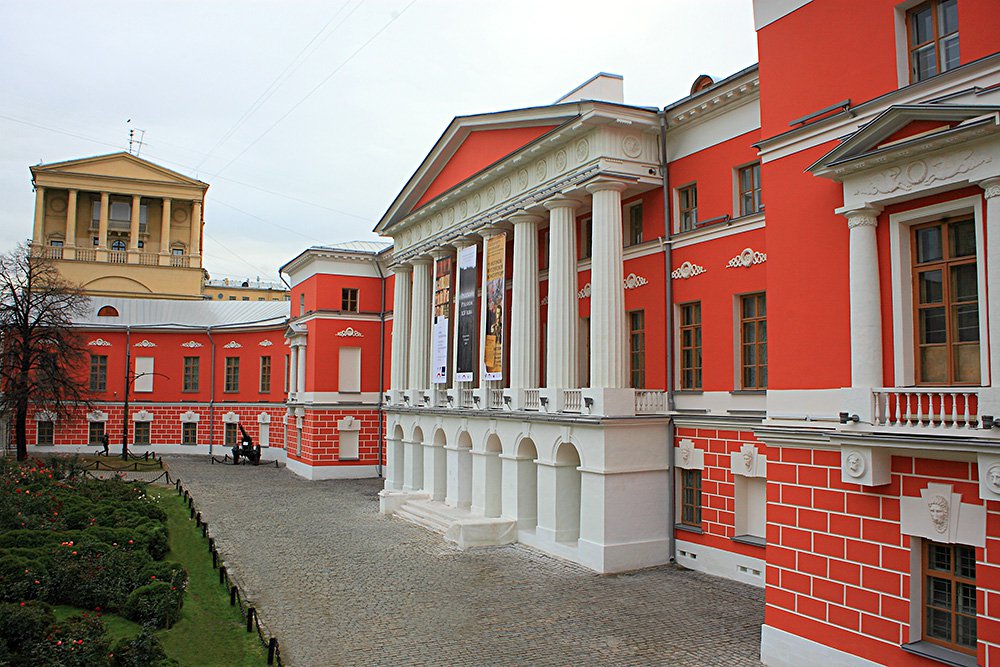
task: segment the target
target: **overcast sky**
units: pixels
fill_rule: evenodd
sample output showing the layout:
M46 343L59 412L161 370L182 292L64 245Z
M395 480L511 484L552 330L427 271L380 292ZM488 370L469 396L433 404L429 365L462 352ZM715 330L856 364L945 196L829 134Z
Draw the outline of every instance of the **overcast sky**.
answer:
M697 74L728 75L757 61L750 0L553 1L399 0L264 1L260 0L131 0L126 2L2 0L0 8L0 208L0 251L30 236L34 202L28 166L128 149L128 128L146 130L141 156L211 184L205 204L205 266L214 277L276 279L276 268L310 245L373 237L371 229L454 116L550 103L600 70L624 75L626 103L661 107L684 96Z

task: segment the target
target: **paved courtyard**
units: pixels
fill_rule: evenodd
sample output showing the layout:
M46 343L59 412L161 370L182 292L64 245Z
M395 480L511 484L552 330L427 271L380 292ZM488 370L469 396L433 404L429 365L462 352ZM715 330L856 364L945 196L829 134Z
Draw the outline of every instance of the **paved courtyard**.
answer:
M228 565L281 644L282 656L295 667L330 665L648 665L759 666L759 632L763 617L763 591L752 587L668 566L622 575L600 575L518 545L462 553L427 530L378 513L377 495L382 480L303 481L284 468L211 465L202 457L166 457L171 471L190 489Z

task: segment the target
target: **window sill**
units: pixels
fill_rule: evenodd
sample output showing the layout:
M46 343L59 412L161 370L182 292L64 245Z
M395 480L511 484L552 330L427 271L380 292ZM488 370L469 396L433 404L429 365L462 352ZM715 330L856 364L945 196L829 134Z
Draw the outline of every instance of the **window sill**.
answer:
M186 389L181 391L183 392L181 393L188 394L196 394L200 393L200 390L196 389Z
M692 396L701 395L704 393L702 389L679 389L674 391L675 395L685 395Z
M917 641L901 645L901 647L904 651L930 659L938 662L956 667L976 667L978 663L976 655L966 654L939 646L930 642L924 641Z
M677 530L698 534L705 534L702 528L690 525L680 523L676 523L674 527Z
M766 389L741 389L739 390L733 390L729 392L732 395L766 395L767 391Z
M761 537L747 534L748 535L738 535L731 538L732 541L743 544L760 547L766 547L766 539Z

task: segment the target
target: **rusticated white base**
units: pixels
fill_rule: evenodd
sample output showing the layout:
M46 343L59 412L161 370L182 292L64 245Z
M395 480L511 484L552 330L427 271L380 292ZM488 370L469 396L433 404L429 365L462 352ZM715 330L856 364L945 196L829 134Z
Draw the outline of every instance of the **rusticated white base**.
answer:
M750 557L716 548L688 542L678 539L676 543L676 562L686 568L764 588L765 583L766 564L764 560Z
M761 629L761 662L768 667L800 667L804 665L822 665L826 667L881 667L879 664L764 624Z
M129 451L134 454L141 455L147 451L159 455L166 454L215 456L219 458L231 453L231 448L223 445L216 445L211 448L207 445L152 444L130 446ZM32 446L28 446L28 455L59 454L77 454L96 455L103 451L102 446L83 445ZM262 460L284 462L286 458L285 449L274 447L261 447ZM109 454L112 458L121 454L121 443L111 443L109 447Z
M371 465L362 466L356 465L326 466L311 466L289 458L286 461L287 468L302 478L313 480L353 479L378 477L378 472L377 466Z
M577 563L602 574L631 571L664 564L668 562L668 549L666 539L661 539L602 545L583 539L570 541L556 540L552 531L542 528L518 531L518 541L548 554Z

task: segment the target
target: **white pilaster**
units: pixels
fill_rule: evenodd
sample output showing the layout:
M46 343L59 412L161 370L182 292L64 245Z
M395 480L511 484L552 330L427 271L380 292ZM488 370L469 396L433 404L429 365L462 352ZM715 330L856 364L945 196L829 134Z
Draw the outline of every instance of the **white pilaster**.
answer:
M838 211L847 217L850 236L849 285L850 301L851 355L851 368L852 388L869 388L882 386L882 335L879 273L876 232L880 207L867 207Z
M516 214L510 219L514 226L513 274L511 314L510 388L515 389L537 388L539 380L539 305L538 224L543 218L530 214Z
M37 186L35 191L36 197L34 216L33 241L36 245L44 245L45 241L44 236L45 195L45 187Z
M169 256L171 253L170 243L171 229L171 208L172 202L170 198L162 198L161 215L160 254L167 257L169 262Z
M979 183L984 190L986 214L986 272L989 288L987 292L990 375L990 386L1000 386L1000 177Z
M68 247L74 247L76 244L77 199L78 191L74 189L69 189L67 196L67 207L65 229L65 236L64 245Z
M627 342L624 303L622 222L621 215L621 194L627 184L612 180L599 180L586 187L593 196L593 243L591 283L590 385L595 388L628 388Z
M425 257L421 257L413 261L413 278L412 301L409 338L409 372L408 377L410 389L427 390L430 384L430 355L432 300L432 259Z
M192 201L191 227L189 241L189 254L193 256L200 255L201 229L202 205L202 201Z
M299 346L293 344L290 348L289 381L289 397L293 398L298 391L298 362Z
M299 350L297 362L297 378L296 383L298 392L302 393L306 392L306 347L304 344L299 346Z
M102 251L107 251L108 233L109 201L110 197L110 192L100 192L99 222L98 233L99 239L98 248Z
M558 196L543 205L550 211L549 236L548 290L546 357L546 385L555 388L577 388L579 383L578 372L579 313L578 309L577 286L576 210L581 203L576 200Z
M130 241L129 246L130 250L139 251L140 217L141 196L133 194L132 199L130 213Z
M394 294L390 384L391 388L394 392L405 391L408 387L408 353L410 329L411 291L412 284L411 280L412 268L409 264L398 264L391 268L394 274Z

